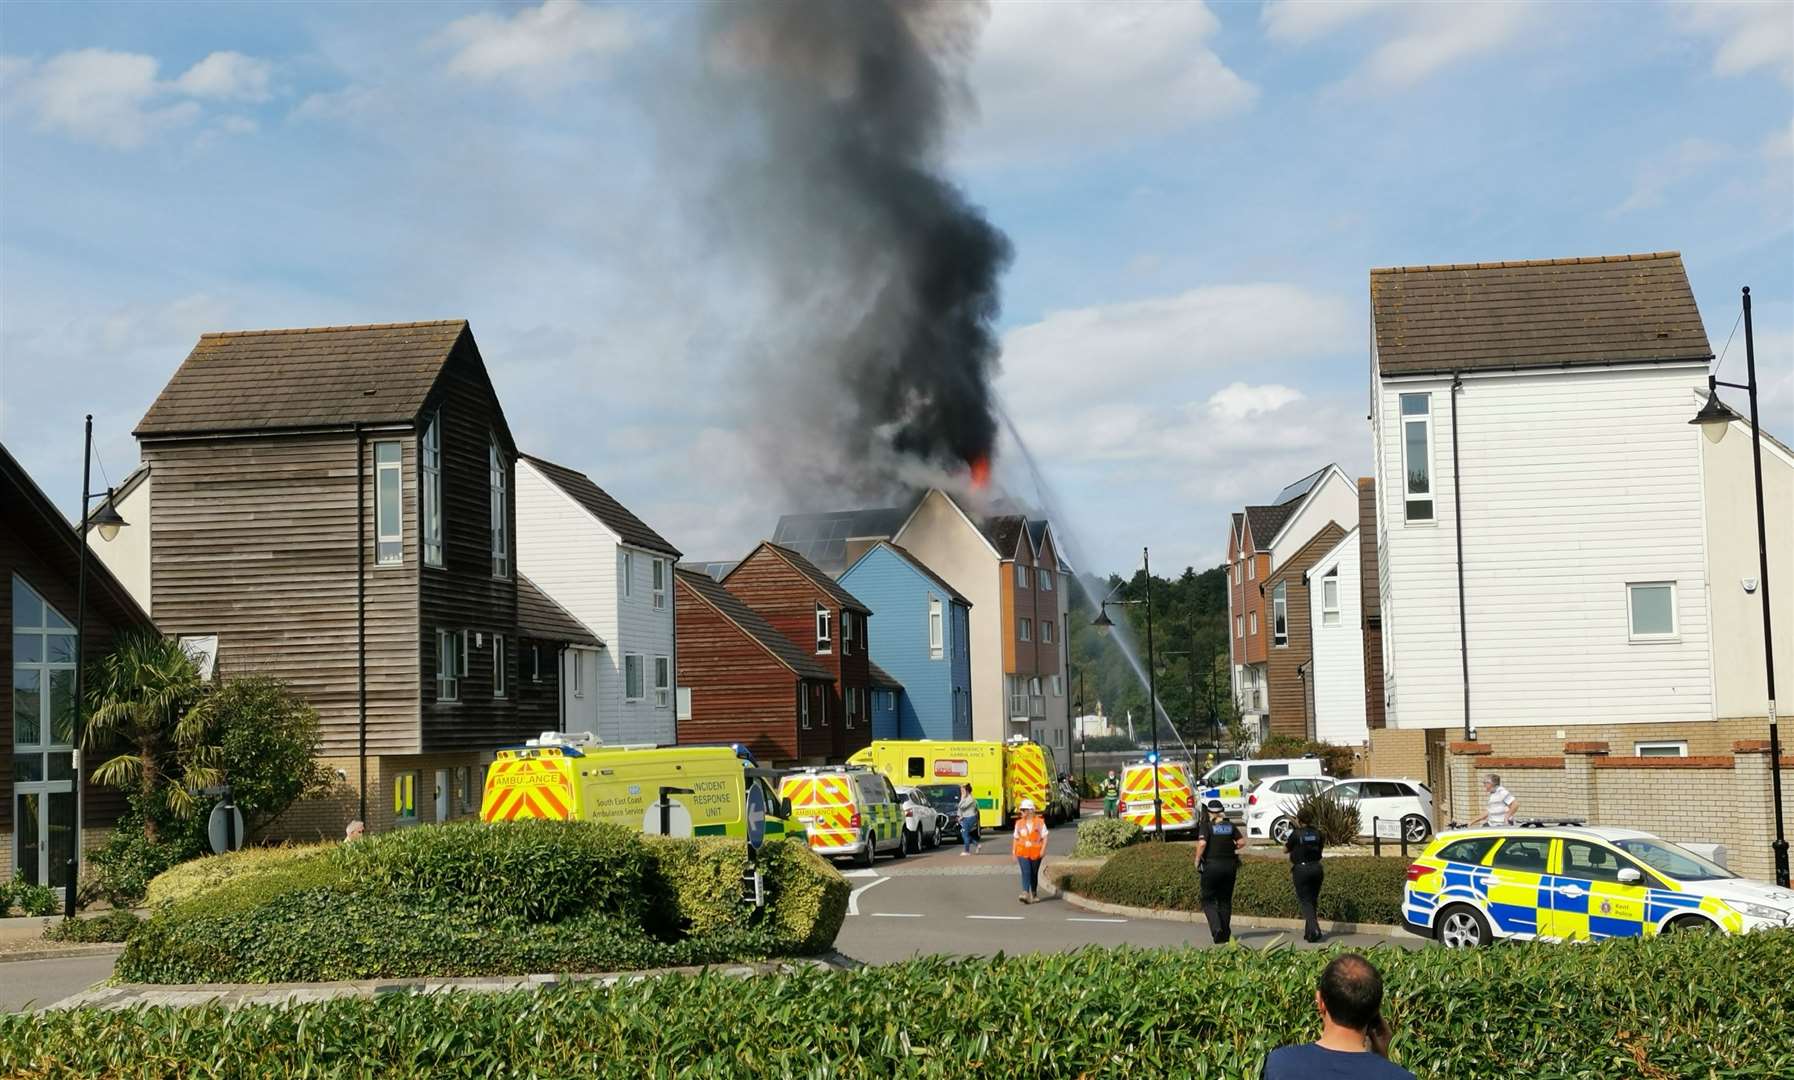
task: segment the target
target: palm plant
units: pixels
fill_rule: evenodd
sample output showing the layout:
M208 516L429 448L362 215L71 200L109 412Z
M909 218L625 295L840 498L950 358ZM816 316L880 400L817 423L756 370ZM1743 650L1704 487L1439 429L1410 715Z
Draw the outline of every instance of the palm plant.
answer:
M191 817L198 808L197 792L222 780L217 747L208 745L210 701L196 665L178 641L151 632L123 636L112 653L99 663L89 695L90 716L83 739L84 748L122 743L119 752L93 770L92 781L136 793L136 800L143 813L145 834L153 842L157 837L157 810L181 819Z

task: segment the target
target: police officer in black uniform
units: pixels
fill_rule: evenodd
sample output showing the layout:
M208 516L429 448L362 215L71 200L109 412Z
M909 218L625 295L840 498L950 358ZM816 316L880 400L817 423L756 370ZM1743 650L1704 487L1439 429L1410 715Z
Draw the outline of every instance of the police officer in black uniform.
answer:
M1200 881L1202 906L1215 944L1222 944L1231 939L1231 904L1239 862L1239 854L1246 842L1243 830L1226 818L1223 804L1216 798L1206 803L1209 819L1199 833L1196 856Z
M1304 940L1311 943L1323 940L1317 917L1318 897L1322 887L1324 872L1322 861L1324 842L1319 830L1313 826L1310 812L1305 809L1298 813L1297 826L1284 843L1290 859L1293 886L1305 923Z

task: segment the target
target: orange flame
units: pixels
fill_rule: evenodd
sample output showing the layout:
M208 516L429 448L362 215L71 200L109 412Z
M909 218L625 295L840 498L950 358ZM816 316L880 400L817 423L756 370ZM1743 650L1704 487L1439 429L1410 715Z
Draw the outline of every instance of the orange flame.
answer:
M982 455L970 461L970 479L974 490L982 491L988 486L990 478L990 461L988 455Z

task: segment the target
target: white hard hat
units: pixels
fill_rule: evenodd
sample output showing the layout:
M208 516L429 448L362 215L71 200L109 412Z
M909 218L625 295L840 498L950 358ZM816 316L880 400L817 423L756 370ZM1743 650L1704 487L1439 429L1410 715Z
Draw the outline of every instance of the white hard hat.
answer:
M1024 798L1019 805L1019 809L1023 811L1034 811L1038 809L1032 799Z

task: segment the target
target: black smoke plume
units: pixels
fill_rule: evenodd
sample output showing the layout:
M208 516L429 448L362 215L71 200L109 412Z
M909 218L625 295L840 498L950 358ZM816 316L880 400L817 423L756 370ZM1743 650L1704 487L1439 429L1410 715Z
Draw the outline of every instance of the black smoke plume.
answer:
M726 234L719 238L760 289L748 334L760 440L794 494L808 502L850 495L872 499L943 479L991 457L998 431L992 389L1000 348L993 326L1000 309L998 279L1012 257L1009 242L943 173L944 140L973 106L964 75L987 13L983 5L954 0L750 0L715 5L703 16L708 136L721 151L724 166L710 196Z

